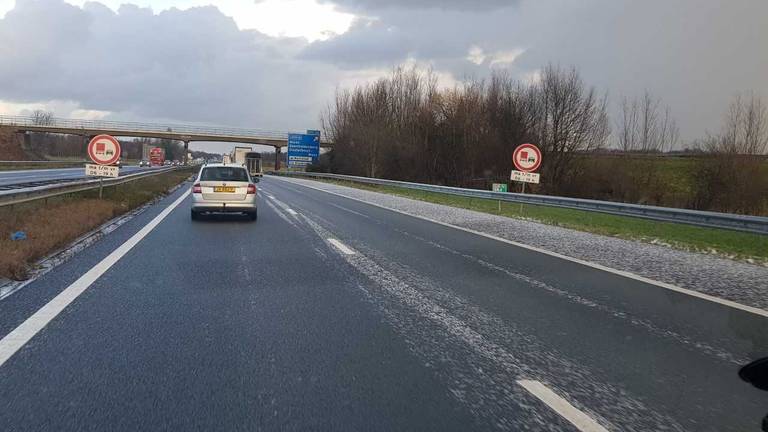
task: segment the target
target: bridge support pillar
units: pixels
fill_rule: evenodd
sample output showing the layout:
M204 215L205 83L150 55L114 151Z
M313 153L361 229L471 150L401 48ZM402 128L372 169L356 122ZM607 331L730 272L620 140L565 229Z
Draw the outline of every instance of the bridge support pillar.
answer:
M87 135L81 135L82 139L82 149L83 153L87 153L87 149L89 142L93 138Z
M183 161L184 165L187 165L189 163L188 156L189 141L184 141L184 148Z
M275 150L275 171L279 171L280 170L281 156L281 147L276 145Z

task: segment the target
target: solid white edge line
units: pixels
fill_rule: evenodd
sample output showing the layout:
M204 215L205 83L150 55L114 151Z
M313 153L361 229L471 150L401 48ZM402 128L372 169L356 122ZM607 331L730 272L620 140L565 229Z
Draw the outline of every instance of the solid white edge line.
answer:
M578 429L583 432L608 432L607 429L600 425L593 419L575 407L566 400L558 395L539 381L529 380L518 380L517 383L522 387L576 427Z
M0 340L0 367L28 342L80 295L154 229L192 192L188 190L167 207L153 219L130 238L51 300L7 335Z
M328 238L327 240L344 254L351 255L355 254L355 251L345 245L339 241L333 238Z
M619 270L536 247L466 228L454 225L427 217L408 213L352 197L304 184L287 181L289 183L305 187L341 197L405 215L488 238L532 251L569 261L610 273L694 297L768 318L768 311L751 306L741 304L731 300L723 299L663 282L647 278L627 271Z

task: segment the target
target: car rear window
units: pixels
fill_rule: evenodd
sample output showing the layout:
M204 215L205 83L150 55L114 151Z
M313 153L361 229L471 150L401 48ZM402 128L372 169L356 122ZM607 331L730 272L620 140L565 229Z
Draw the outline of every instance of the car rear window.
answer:
M245 182L249 181L247 173L245 169L236 167L209 167L203 169L201 176L201 181L238 181Z

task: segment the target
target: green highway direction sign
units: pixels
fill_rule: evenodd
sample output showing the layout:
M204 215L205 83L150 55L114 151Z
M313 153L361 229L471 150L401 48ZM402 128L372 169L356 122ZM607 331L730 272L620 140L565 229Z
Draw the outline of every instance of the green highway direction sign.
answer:
M505 183L493 183L492 187L492 191L497 192L508 192L508 185Z

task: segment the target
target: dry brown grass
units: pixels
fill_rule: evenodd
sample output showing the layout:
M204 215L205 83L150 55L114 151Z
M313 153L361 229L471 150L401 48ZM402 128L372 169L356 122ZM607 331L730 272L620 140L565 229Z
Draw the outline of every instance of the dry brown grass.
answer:
M186 179L192 171L177 171L140 180L116 187L105 188L103 201L96 198L98 192L92 191L76 194L69 198L47 203L38 200L27 205L12 208L0 208L0 277L22 280L28 277L30 265L57 249L65 246L80 236L92 230L112 218L129 211L153 199ZM27 235L27 240L13 241L9 237L16 231L24 231Z
M27 263L32 262L53 250L61 247L85 232L93 229L113 216L117 206L113 201L86 199L49 205L44 209L32 208L22 211L4 212L0 225L0 231L4 234L0 240L0 276L16 279L24 279L27 274ZM28 239L21 241L10 241L10 232L25 231Z
M0 160L25 160L28 158L22 148L21 139L18 134L12 132L4 128L0 128Z

